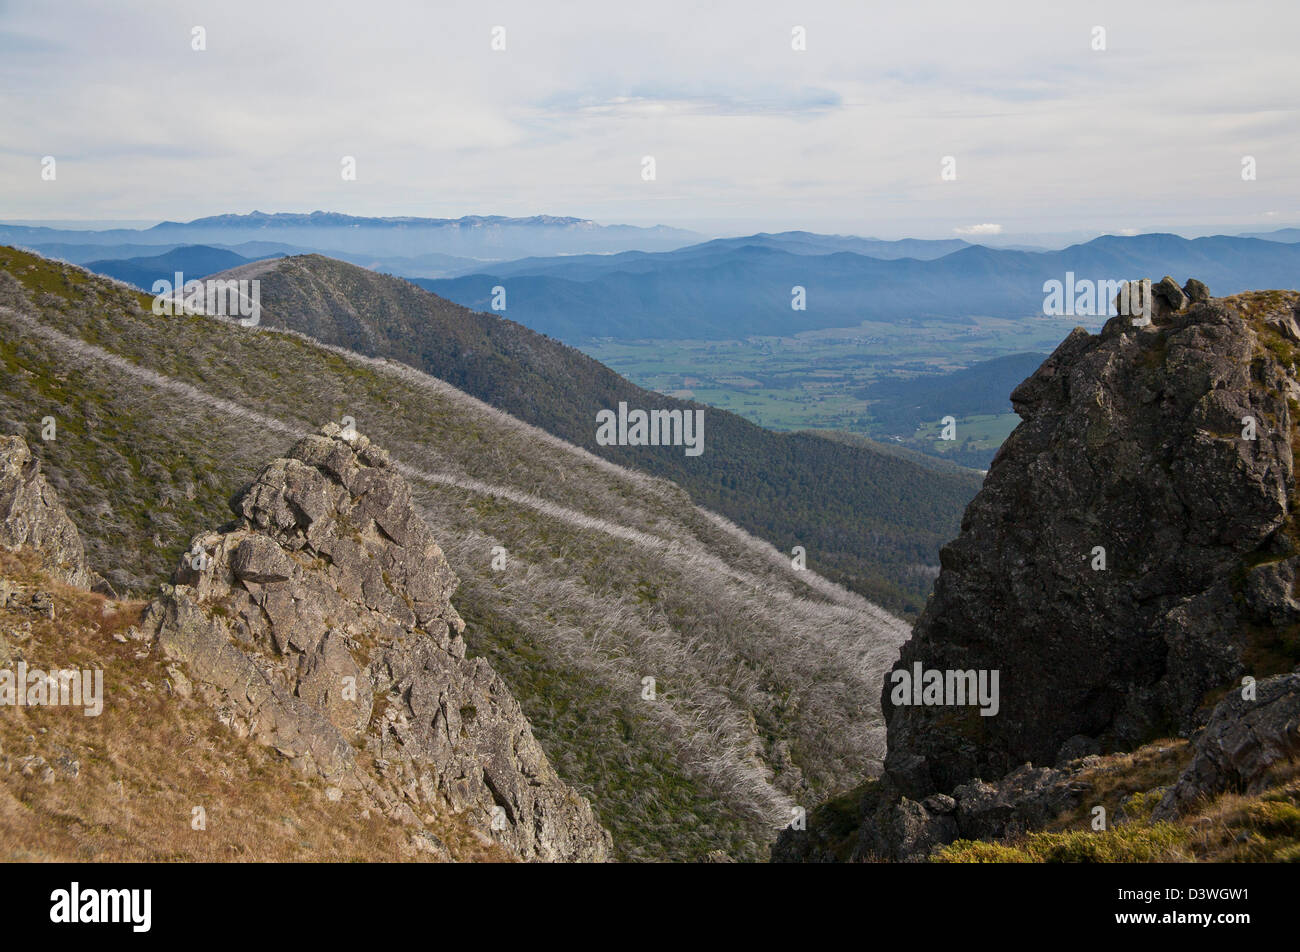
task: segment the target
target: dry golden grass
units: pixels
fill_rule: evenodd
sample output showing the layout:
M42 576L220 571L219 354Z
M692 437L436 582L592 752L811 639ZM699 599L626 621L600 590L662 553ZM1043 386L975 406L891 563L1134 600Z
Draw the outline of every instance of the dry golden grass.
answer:
M13 658L1 666L14 669L19 655L33 668L103 668L105 708L99 717L86 717L80 708L0 707L0 861L428 861L433 854L413 848L411 830L360 804L351 794L331 803L323 781L301 774L277 753L233 734L203 702L174 693L164 661L138 640L116 641L140 618L144 602L118 602L45 579L29 554L0 551L0 574L25 588L53 593L56 619L0 608L0 652ZM498 846L485 844L453 816L436 818L428 824L456 861L501 861L509 858ZM206 813L206 830L192 830L193 808L202 806Z
M1147 818L1155 805L1149 794L1174 783L1191 758L1191 747L1185 739L1163 738L1130 752L1108 755L1079 773L1075 779L1087 785L1087 792L1081 796L1081 807L1059 818L1049 829L1058 831L1086 825L1091 821L1091 808L1096 805L1105 806L1110 816L1118 821Z
M1185 823L1192 829L1191 847L1199 860L1215 862L1300 862L1300 764L1288 763L1276 766L1268 776L1268 788L1256 797L1229 793L1220 796L1196 811Z

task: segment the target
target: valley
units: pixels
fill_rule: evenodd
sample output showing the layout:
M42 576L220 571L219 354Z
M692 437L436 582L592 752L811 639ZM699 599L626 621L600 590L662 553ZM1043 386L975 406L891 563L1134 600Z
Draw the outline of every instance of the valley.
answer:
M742 340L591 340L578 348L644 388L724 409L771 430L842 430L983 470L1018 420L1005 397L1079 323L1096 330L1095 319L1030 317L1018 319L981 318L962 324L944 321L865 322L855 327L808 331L784 337L753 337ZM994 372L985 390L998 395L993 404L946 392L953 373L1026 351L1036 356ZM874 386L908 382L931 383L930 389L914 388L913 413L900 417L896 406L871 392ZM950 413L957 418L959 435L955 443L939 440L939 421Z

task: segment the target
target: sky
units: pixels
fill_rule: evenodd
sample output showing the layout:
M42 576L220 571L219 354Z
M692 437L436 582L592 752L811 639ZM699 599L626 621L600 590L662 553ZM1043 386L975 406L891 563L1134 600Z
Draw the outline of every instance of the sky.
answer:
M886 237L963 237L1009 243L1067 234L1268 230L1300 224L1300 5L1290 1L930 2L720 0L716 2L287 2L0 2L0 220L159 221L235 212L328 210L360 215L572 215L606 223L667 224L720 235L792 229ZM355 180L342 176L345 155L355 159ZM1254 180L1242 179L1246 156L1254 158ZM646 156L654 158L654 179L644 177Z

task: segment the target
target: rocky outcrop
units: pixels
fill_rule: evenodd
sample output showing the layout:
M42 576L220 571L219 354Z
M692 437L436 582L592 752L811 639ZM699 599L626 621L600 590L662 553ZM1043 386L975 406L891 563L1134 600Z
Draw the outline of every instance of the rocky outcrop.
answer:
M943 549L934 593L882 688L888 743L884 774L849 800L832 802L813 812L807 830L785 830L772 850L775 861L877 860L918 861L955 839L999 840L1037 829L1081 805L1085 772L1109 752L1130 751L1157 736L1190 735L1208 720L1184 774L1166 793L1153 818L1169 820L1203 798L1228 790L1256 791L1272 764L1300 756L1300 673L1267 678L1296 665L1300 555L1294 464L1300 408L1300 294L1261 291L1215 300L1201 282L1166 279L1151 287L1151 320L1113 317L1097 336L1077 328L1010 399L1023 421L1000 449L955 541ZM999 676L991 705L971 689L994 673ZM1258 676L1257 699L1242 698L1238 678ZM1230 695L1209 715L1205 698L1227 686Z
M1202 800L1229 790L1250 794L1257 793L1271 768L1280 764L1300 760L1300 673L1267 678L1253 685L1253 690L1234 690L1216 707L1207 725L1194 742L1193 759L1174 786L1168 790L1153 814L1154 819L1173 819Z
M98 583L99 579L87 566L83 545L75 525L61 504L55 491L43 477L39 460L35 459L25 441L16 436L0 436L0 545L11 550L26 546L39 552L44 570L68 584L87 589Z
M887 678L881 697L888 727L887 774L905 795L916 800L974 779L996 780L1022 764L1050 765L1073 753L1130 749L1160 733L1190 732L1201 720L1204 695L1241 675L1252 628L1300 623L1300 604L1293 595L1300 553L1288 530L1294 486L1291 401L1299 392L1282 328L1295 322L1297 295L1278 292L1213 300L1198 281L1181 290L1168 278L1153 288L1154 320L1144 327L1127 317L1112 318L1098 336L1077 328L1010 398L1023 421L1004 444L964 518L960 537L941 551L942 573L894 671L998 671L1000 695L997 713L987 717L974 705L895 703L894 681Z
M589 804L558 778L508 689L483 659L467 659L461 621L449 599L458 582L411 501L409 485L389 467L386 454L366 439L330 426L298 443L286 458L273 461L232 503L237 522L197 537L168 591L150 606L143 626L162 651L188 669L188 677L234 729L274 748L306 770L415 827L429 813L454 812L524 860L604 861L610 855L610 836L597 822Z
M1021 766L994 784L976 780L958 786L948 794L936 793L919 800L911 799L894 785L887 776L871 784L857 806L856 832L837 845L814 823L806 831L785 829L774 846L772 856L774 862L819 862L833 860L853 862L925 862L934 850L958 839L1000 840L1043 827L1062 813L1077 808L1088 785L1078 779L1079 773L1099 758L1092 756L1059 768Z

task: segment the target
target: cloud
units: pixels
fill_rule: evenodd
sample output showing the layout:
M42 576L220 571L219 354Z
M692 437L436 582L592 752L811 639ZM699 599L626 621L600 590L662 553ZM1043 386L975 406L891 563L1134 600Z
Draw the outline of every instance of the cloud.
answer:
M659 87L583 92L564 91L548 97L540 104L540 109L553 116L577 115L616 118L663 118L687 116L744 117L776 116L789 117L809 117L842 107L843 100L840 94L830 89L814 87L786 88L767 86L754 86L743 90L706 89L678 87Z
M997 235L1002 233L1004 227L1000 224L985 223L965 226L959 226L954 228L954 232L961 235L979 236L988 235Z
M998 221L1002 231L961 230L974 236L1113 231L1120 223L1146 231L1260 220L1260 208L1293 215L1300 188L1300 126L1281 90L1300 86L1300 62L1293 50L1300 6L1248 0L1187 15L1178 0L1061 0L1046 17L1033 0L880 5L832 0L801 6L795 22L786 0L751 0L740 18L736 5L662 0L650 7L584 0L546 6L531 0L493 0L490 17L472 0L388 0L382 17L350 4L324 15L310 0L224 0L190 16L154 4L0 2L0 189L6 217L29 219L184 219L257 207L299 212L322 208L362 215L558 214L609 222L677 224L722 233L802 229L899 237L952 235L954 223ZM1257 156L1260 179L1243 187L1236 156ZM1105 53L1090 50L1091 24L1113 22ZM959 181L936 180L945 155L958 157ZM58 183L40 180L40 157L58 157ZM356 156L357 181L340 179L340 158ZM807 49L792 49L792 22L807 27ZM509 30L505 50L490 48L494 23ZM656 157L658 181L643 182L640 162ZM191 49L193 24L206 27L206 51Z

